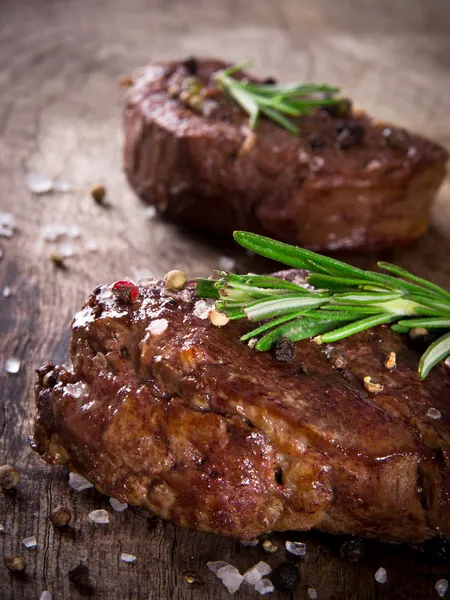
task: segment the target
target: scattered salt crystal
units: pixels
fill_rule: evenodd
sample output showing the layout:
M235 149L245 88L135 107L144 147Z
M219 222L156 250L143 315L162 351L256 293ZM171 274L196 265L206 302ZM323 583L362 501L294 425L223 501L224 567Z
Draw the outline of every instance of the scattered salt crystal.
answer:
M75 224L72 224L67 230L67 236L73 239L79 238L81 233L79 226Z
M40 600L52 600L52 594L48 591L43 591L40 597Z
M16 374L19 372L20 366L20 360L16 358L10 358L6 360L5 365L5 369L7 373L12 374Z
M69 486L76 491L80 491L94 487L92 483L91 483L81 475L74 473L69 473Z
M109 501L110 504L113 509L118 512L122 512L128 508L128 504L126 503L122 503L114 498L110 498Z
M260 580L255 584L255 590L261 594L262 595L263 595L274 592L274 587L272 583L269 579L265 578L264 578Z
M184 302L188 302L187 303L191 301L191 294L189 290L188 289L184 289L186 290L181 291L179 295L180 299Z
M5 298L7 298L11 296L11 288L9 286L5 286L2 291L2 296Z
M195 302L194 306L193 315L203 320L207 319L210 311L212 310L212 304L207 302L204 300L199 300Z
M442 415L441 416L441 412L437 409L432 407L427 411L426 416L427 416L433 419L440 419Z
M53 187L53 180L47 175L39 173L40 172L31 171L26 174L25 179L26 185L30 192L37 194L43 194L52 191Z
M0 212L0 237L12 238L15 226L15 219L13 215L9 213L4 212Z
M54 181L53 185L53 189L55 192L64 193L68 193L73 192L73 186L69 182L58 179Z
M147 219L152 219L156 216L157 212L155 207L153 206L149 206L144 209L144 214Z
M245 572L243 577L245 581L254 586L266 575L272 572L271 566L264 562L265 561L261 561L249 569Z
M148 327L148 331L149 331L151 336L158 336L165 332L168 326L168 322L167 319L163 318L162 319L158 319L153 321Z
M318 596L316 589L312 588L308 588L308 597L313 600L315 600L319 597Z
M383 584L387 582L387 573L385 569L381 567L376 571L376 572L374 576L376 581L381 584Z
M379 160L375 159L373 160L371 160L366 166L366 170L371 171L377 170L381 167L381 163Z
M209 561L211 562L207 562L207 566L213 573L217 575L218 570L225 566L229 565L229 563L224 561Z
M93 522L97 524L108 524L109 522L109 515L107 511L103 509L92 510L88 515L88 518Z
M98 244L96 240L92 238L89 238L84 241L84 248L89 251L92 252L96 252L98 249Z
M219 259L219 268L224 271L231 271L234 269L236 262L234 258L229 257L225 256L221 256Z
M3 532L5 529L4 525L0 524L0 532Z
M229 564L219 569L216 574L231 594L237 591L241 585L243 578L238 569Z
M448 580L444 579L441 579L436 582L435 587L436 590L439 596L439 597L443 598L445 595L448 589Z
M311 171L316 172L320 171L324 165L324 161L323 157L317 156L313 156L309 161L309 166L311 170Z
M106 285L105 285L100 288L100 292L98 293L98 297L103 300L106 299L111 298L113 295L113 293L110 287Z
M417 148L413 146L410 146L407 152L407 158L412 158L416 156L418 151L417 152Z
M65 235L67 231L67 227L60 225L49 225L42 228L40 232L41 237L46 241L52 242L56 241Z
M63 257L67 258L73 256L73 245L67 242L62 242L64 243L59 244L57 250L59 254Z
M445 361L444 363L446 367L450 369L450 357L448 357Z
M77 382L71 385L70 383L66 384L65 389L64 387L65 392L66 392L75 398L79 398L86 393L87 387L85 383L80 381Z
M255 540L241 540L241 545L251 547L257 546L259 544L259 540L257 539L253 539Z
M137 557L135 555L127 553L122 553L120 556L120 560L121 560L126 563L131 563L135 561Z
M285 544L286 550L292 554L296 555L297 556L304 556L306 553L306 544L300 542L296 542L286 541Z
M37 545L37 541L35 536L31 536L27 538L22 539L22 543L27 549L31 549L36 547Z

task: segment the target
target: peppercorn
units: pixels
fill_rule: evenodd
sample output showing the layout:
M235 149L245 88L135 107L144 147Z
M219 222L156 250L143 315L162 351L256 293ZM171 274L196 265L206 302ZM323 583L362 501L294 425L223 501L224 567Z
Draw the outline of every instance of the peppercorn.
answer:
M189 570L183 572L183 575L184 579L189 585L194 586L198 586L203 584L203 581L199 575L193 571Z
M196 58L194 57L190 57L183 62L183 66L188 70L191 75L195 76L197 73L198 66L198 62Z
M0 467L0 487L7 489L11 489L17 486L19 479L19 474L16 469L12 465L7 464Z
M351 115L352 104L350 100L345 98L338 102L331 104L325 105L321 108L332 117L346 117Z
M365 130L364 126L359 123L350 123L344 122L339 124L336 128L337 138L336 146L338 149L345 150L349 149L350 147L361 143L365 135Z
M104 202L106 195L106 190L105 186L98 184L94 184L96 185L91 186L90 191L92 197L96 203L100 205L104 204Z
M308 138L307 142L308 146L311 151L316 151L322 149L325 145L325 141L323 137L321 135L317 134L311 134Z
M5 558L5 564L7 568L11 571L20 572L24 570L26 566L26 564L23 558L22 557L14 556L9 556Z
M71 522L72 516L71 512L68 508L61 506L57 506L51 513L50 517L52 524L56 527L65 527Z
M269 553L273 553L277 551L278 550L278 546L270 541L271 540L265 540L262 545L263 548L265 552Z
M172 270L165 274L164 281L165 286L169 289L176 290L182 290L186 286L187 278L184 272L180 270Z
M82 590L87 592L92 591L93 588L89 578L89 568L85 565L80 563L78 566L68 572L68 576L69 580L73 585Z
M286 362L288 363L293 361L295 357L295 345L290 339L286 338L281 338L277 343L275 349L275 357L277 361L282 362Z
M395 129L388 127L383 130L382 135L382 145L388 146L392 148L405 149L406 145L406 135L404 131Z
M300 574L296 565L290 562L283 562L276 567L270 577L270 579L277 590L283 592L290 592L296 589L300 582Z
M276 85L278 80L273 77L268 77L264 79L263 84L266 85Z
M67 267L66 266L64 262L64 258L60 253L56 252L52 252L49 257L56 267L60 269L64 269Z

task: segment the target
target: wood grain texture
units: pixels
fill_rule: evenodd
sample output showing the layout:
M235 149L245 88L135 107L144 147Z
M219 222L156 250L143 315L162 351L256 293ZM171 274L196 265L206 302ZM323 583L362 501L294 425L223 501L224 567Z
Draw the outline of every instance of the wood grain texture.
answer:
M120 136L122 93L116 79L154 58L175 58L190 55L214 55L237 61L254 58L261 74L276 74L285 79L314 79L339 83L356 101L378 117L411 127L450 147L448 120L450 105L450 9L447 0L301 0L158 0L21 0L1 1L0 9L0 208L15 215L18 229L12 239L1 238L0 287L11 286L12 297L0 297L1 366L0 417L0 463L11 462L22 472L18 490L0 493L0 523L6 528L0 535L0 599L31 600L48 588L56 600L83 598L67 577L68 571L80 563L88 564L96 598L111 600L226 599L229 594L206 568L206 560L228 560L243 570L263 558L274 566L284 559L283 551L265 556L260 548L247 548L234 541L183 530L161 522L153 523L143 511L112 512L105 497L92 490L76 493L67 486L67 474L63 468L49 469L28 447L34 413L33 369L46 360L66 361L70 318L97 283L148 274L159 276L177 266L193 276L209 274L223 254L235 255L239 270L261 270L265 264L199 238L164 222L146 219L144 208L128 188L121 170ZM369 544L365 558L356 565L339 559L338 541L315 535L295 535L308 541L307 557L301 562L302 582L293 598L307 598L307 587L316 587L320 599L383 600L390 598L437 598L433 584L450 573L448 564L433 564L414 551L375 543ZM436 204L432 229L413 248L383 253L384 257L450 288L450 184L448 180ZM41 227L57 224L78 224L82 238L72 240L76 255L67 260L67 270L56 270L48 257L54 246L40 238ZM72 181L75 193L32 196L24 184L25 172L31 169ZM48 519L52 508L62 504L70 507L75 518L67 531L55 530ZM24 577L12 577L3 564L4 555L22 555L28 564ZM92 183L104 183L108 190L108 208L97 207L87 192ZM88 511L104 507L110 511L111 524L102 526L87 522ZM186 584L181 573L188 568L201 574L206 584L194 590ZM23 361L18 375L4 375L4 361L14 355ZM372 574L382 565L388 570L388 585L376 585ZM353 263L372 267L379 256L346 256ZM119 561L120 552L131 552L139 558L131 566ZM20 540L35 534L38 548L26 551ZM259 596L245 585L235 596L244 600ZM100 250L91 253L82 246L87 238L96 239ZM290 535L278 536L279 544Z

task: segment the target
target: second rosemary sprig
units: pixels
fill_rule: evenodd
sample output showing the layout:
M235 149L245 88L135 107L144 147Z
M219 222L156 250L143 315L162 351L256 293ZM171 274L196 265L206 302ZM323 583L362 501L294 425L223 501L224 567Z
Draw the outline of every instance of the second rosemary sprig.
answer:
M221 272L218 280L197 280L197 296L216 299L216 308L226 313L230 319L245 319L264 322L241 337L242 342L257 337L255 348L260 351L269 350L282 336L294 341L316 337L318 342L334 342L380 324L390 324L394 330L404 333L418 327L445 332L425 352L419 364L419 375L423 380L436 364L450 355L450 325L450 294L445 290L394 265L382 262L377 264L385 273L366 271L331 258L255 234L238 231L234 235L237 242L248 249L289 266L307 271L305 282L292 282L271 276L243 275Z

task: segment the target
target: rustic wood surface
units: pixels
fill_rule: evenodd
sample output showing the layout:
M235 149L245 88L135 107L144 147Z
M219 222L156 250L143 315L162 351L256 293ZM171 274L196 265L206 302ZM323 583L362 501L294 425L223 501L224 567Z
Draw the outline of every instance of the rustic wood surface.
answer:
M193 276L209 274L224 253L236 256L238 269L262 268L260 263L155 219L149 220L142 205L127 186L121 170L121 118L122 92L116 84L119 77L154 58L214 55L237 61L254 58L262 74L276 74L284 78L306 78L340 83L356 102L378 116L415 129L450 147L450 6L448 0L253 0L97 0L18 0L0 2L0 208L15 215L17 229L11 239L1 238L0 287L11 286L11 297L0 296L1 368L0 417L0 463L11 462L21 471L18 489L0 494L0 599L38 599L43 589L51 590L54 600L81 599L81 592L69 582L67 571L81 563L88 564L95 597L109 600L228 599L227 591L205 567L206 560L228 560L243 570L263 558L274 566L284 559L284 551L268 556L259 548L245 548L237 542L175 528L166 523L152 521L141 511L112 512L106 498L92 490L76 493L68 487L66 470L45 466L27 444L34 417L33 369L47 360L66 361L70 318L96 284L130 276L159 275L176 266ZM293 598L307 598L307 587L316 587L320 599L436 598L435 581L449 574L449 564L434 564L413 550L373 543L360 563L352 564L339 558L338 541L326 537L297 535L297 539L308 539L308 552L301 564L302 582ZM385 253L390 259L450 288L450 182L446 182L435 208L432 229L413 248ZM82 237L71 240L75 253L64 270L56 269L48 257L55 246L40 237L41 227L54 224L79 225ZM25 172L35 170L73 182L74 193L34 196L25 187ZM49 517L52 508L62 504L70 507L75 518L67 531L53 529ZM6 571L3 556L22 555L28 565L21 578ZM106 209L95 204L87 191L93 183L104 183L109 193ZM87 522L88 511L104 507L110 509L110 525L100 526ZM198 572L206 584L194 589L185 582L182 574L187 568ZM8 357L19 357L22 365L17 375L4 374L4 363ZM382 565L388 570L388 584L377 585L372 575ZM373 266L376 256L348 256L355 263ZM245 585L235 596L241 600L260 597ZM38 548L27 551L20 540L35 534ZM120 552L131 552L138 557L132 566L119 561ZM95 239L99 249L92 253L83 247L86 239Z

